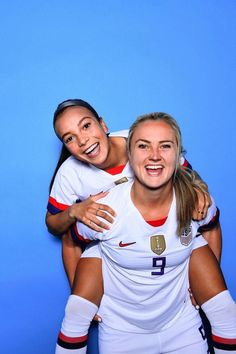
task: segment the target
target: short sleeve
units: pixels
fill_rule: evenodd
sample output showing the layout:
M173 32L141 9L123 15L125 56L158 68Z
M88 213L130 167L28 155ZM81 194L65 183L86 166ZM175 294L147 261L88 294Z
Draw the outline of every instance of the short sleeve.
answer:
M48 211L52 214L56 214L66 209L77 201L79 197L72 186L73 184L73 170L68 168L69 169L62 168L58 170L58 171L55 178L50 194L47 207Z

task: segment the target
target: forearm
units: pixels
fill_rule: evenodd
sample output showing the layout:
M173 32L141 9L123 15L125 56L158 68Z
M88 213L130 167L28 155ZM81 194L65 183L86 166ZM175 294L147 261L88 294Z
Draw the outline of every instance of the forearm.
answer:
M109 229L109 223L112 223L114 218L115 214L114 210L107 205L95 202L101 198L108 194L108 192L103 192L88 198L80 203L76 203L72 205L65 210L57 214L51 214L47 211L46 218L46 223L49 231L53 234L57 235L61 235L68 231L71 225L73 225L75 221L79 221L90 227L95 230L100 232L104 229ZM98 215L101 219L97 219Z
M68 233L63 235L62 240L62 254L63 262L66 274L71 288L72 288L73 283L75 275L77 265L81 256L81 248L77 245L74 242L71 238L70 234Z
M221 258L222 246L222 235L220 223L219 223L211 230L203 232L203 235L204 237L207 241L209 246L216 257L219 263L220 263Z
M46 218L46 224L48 228L49 232L55 235L61 235L67 232L70 227L76 220L76 219L73 214L73 208L72 210L72 206L61 212L56 214L52 214L48 212L47 211Z

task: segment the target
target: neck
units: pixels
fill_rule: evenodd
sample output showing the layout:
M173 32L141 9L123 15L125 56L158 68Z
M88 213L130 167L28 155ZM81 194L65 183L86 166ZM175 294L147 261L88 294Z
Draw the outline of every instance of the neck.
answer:
M134 204L139 211L142 215L145 220L150 220L161 219L167 217L172 202L173 196L173 185L171 181L165 185L159 188L155 189L151 189L141 184L135 179L131 191L131 198Z
M121 165L126 164L128 160L127 156L126 147L126 142L125 138L121 137L109 137L109 148L108 155L106 161L102 167L103 170L108 169Z

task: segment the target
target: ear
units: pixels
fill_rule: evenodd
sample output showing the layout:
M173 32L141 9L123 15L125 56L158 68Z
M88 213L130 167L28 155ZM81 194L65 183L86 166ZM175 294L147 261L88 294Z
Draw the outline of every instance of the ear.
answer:
M100 125L101 125L103 129L106 134L108 133L108 128L103 119L100 117Z

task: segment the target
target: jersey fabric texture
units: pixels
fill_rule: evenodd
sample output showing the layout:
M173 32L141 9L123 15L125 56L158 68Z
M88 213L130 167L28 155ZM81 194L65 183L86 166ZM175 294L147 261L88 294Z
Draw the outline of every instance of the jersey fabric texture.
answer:
M207 243L202 236L197 237L199 225L207 224L216 214L216 207L214 201L208 211L207 217L201 222L192 221L190 226L181 235L177 235L176 204L175 194L173 192L173 199L169 214L163 225L157 226L152 226L145 221L131 200L130 193L133 181L129 181L113 188L110 192L102 201L116 210L117 215L114 222L109 230L99 233L77 222L74 226L78 235L86 240L100 240L99 247L101 251L103 264L104 293L99 312L105 325L118 330L139 333L150 333L168 328L180 316L189 295L188 267L190 254L194 248L203 246Z

